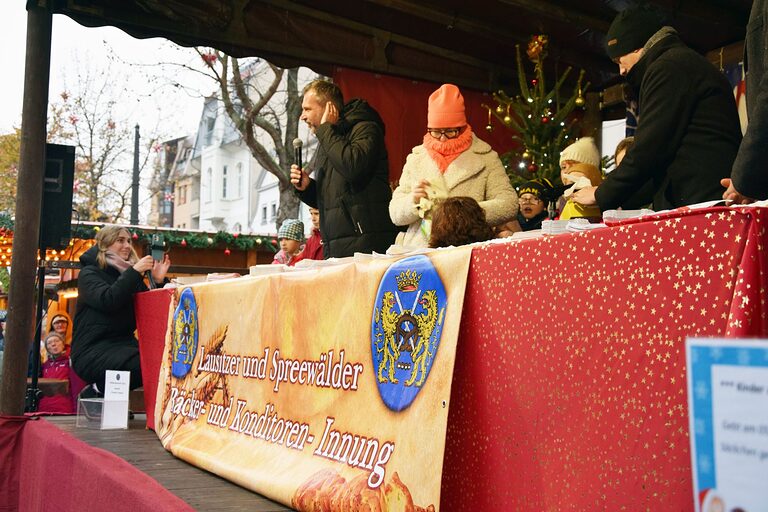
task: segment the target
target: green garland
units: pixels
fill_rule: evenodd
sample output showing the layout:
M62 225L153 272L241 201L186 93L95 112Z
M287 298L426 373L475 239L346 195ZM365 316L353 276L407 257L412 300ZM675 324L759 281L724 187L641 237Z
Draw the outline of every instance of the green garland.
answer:
M12 218L9 214L5 213L0 213L0 232L9 231L13 230L14 223Z
M276 253L279 249L279 244L276 236L269 236L234 234L218 230L215 234L207 233L170 230L147 229L125 226L134 236L134 243L143 243L150 244L153 234L161 234L168 248L175 246L197 248L210 248L223 247L227 249L247 250L256 249L263 249ZM72 238L87 239L93 239L102 226L84 225L72 225ZM12 233L14 226L13 220L9 215L0 213L0 233Z

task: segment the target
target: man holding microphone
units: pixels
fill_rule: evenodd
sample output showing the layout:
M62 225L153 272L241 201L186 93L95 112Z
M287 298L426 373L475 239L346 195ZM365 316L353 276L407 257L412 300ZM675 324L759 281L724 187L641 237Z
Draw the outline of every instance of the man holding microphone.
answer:
M395 239L397 229L391 222L388 211L391 194L388 178L388 161L384 138L384 124L377 112L364 100L354 99L345 105L341 91L336 85L324 80L315 80L304 88L301 120L305 122L318 139L319 145L315 159L315 170L313 179L297 165L291 167L291 180L304 203L319 210L325 258L351 256L356 252L385 252Z

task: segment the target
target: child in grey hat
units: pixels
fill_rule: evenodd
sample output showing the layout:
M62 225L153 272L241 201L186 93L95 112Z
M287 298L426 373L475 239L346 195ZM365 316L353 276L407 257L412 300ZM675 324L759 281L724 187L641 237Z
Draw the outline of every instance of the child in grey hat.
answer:
M283 222L278 232L278 238L281 250L274 255L273 264L284 264L292 267L298 261L297 256L301 252L304 239L304 225L299 219L288 219Z

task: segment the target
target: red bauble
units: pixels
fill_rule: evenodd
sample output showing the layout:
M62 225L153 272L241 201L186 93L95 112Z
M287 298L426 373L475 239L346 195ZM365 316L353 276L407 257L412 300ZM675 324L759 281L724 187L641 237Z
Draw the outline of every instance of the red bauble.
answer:
M537 171L538 169L538 165L531 163L533 164L528 165L528 167L527 168L529 172L533 173Z
M187 242L186 239L182 239L182 242L181 240L180 244L182 247L186 247L187 246Z
M235 233L234 232L233 236L236 240L239 236L239 233Z
M538 82L537 79L532 79L531 82L533 86L536 86Z
M224 254L228 256L232 253L231 252L229 248L227 248L224 250Z
M138 233L133 233L132 235L132 239L135 240L137 240L139 238L137 234Z
M547 116L543 116L541 120L541 121L543 124L547 124L550 120Z
M271 241L272 245L276 245L275 246L278 244L278 240L276 239L272 239Z

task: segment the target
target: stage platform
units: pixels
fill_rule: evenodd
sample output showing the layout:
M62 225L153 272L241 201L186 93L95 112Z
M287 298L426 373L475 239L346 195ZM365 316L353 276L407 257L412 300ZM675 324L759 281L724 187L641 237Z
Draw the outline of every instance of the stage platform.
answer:
M164 449L154 432L145 428L146 419L145 415L136 415L136 419L129 421L129 430L95 430L75 427L75 416L51 416L44 419L70 435L90 445L110 452L123 459L142 472L154 479L162 486L195 509L201 511L225 511L246 510L258 512L286 511L291 509L178 459Z

